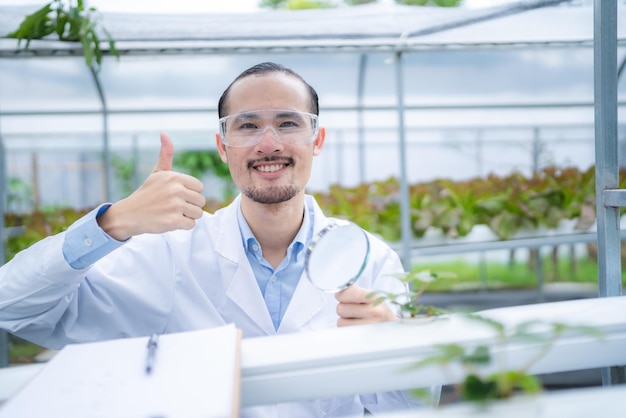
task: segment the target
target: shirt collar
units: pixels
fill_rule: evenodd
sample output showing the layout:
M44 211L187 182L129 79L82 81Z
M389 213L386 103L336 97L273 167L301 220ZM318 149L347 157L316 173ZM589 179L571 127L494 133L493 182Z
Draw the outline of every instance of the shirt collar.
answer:
M304 208L304 213L302 225L294 239L288 248L288 255L293 252L293 256L300 258L301 256L302 250L311 239L313 232L313 224L312 219L313 213L305 203ZM237 216L240 233L245 252L248 253L255 244L259 245L258 241L251 230L242 212L241 205L240 203L237 209ZM253 249L252 252L257 253Z

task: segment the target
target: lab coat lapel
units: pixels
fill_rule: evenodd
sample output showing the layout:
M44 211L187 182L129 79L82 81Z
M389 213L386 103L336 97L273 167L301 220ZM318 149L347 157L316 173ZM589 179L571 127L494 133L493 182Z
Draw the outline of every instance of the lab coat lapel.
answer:
M301 328L330 303L335 304L335 299L333 294L326 293L316 288L308 279L305 272L301 277L279 328L279 333L297 332ZM315 201L311 196L306 196L305 201L310 211L313 211L313 234L315 235L329 223L329 219L325 216Z
M298 284L280 325L279 329L279 333L289 333L298 331L308 322L312 319L329 303L335 298L332 294L327 294L313 286L303 273Z
M257 283L248 261L245 255L232 277L232 281L226 292L226 296L242 310L255 324L261 328L266 335L274 335L276 331Z
M226 279L231 281L227 285L226 296L254 322L266 335L272 335L276 333L274 326L262 296L251 267L245 254L238 225L237 214L240 196L234 202L225 209L219 224L219 230L215 250L219 254L220 270Z

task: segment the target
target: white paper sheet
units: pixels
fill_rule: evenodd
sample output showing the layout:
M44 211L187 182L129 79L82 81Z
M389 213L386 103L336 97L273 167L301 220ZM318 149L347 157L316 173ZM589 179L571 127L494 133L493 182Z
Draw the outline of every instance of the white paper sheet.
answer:
M59 352L33 380L0 409L0 418L30 417L105 418L210 417L229 417L237 415L239 406L239 364L240 340L239 331L232 324L221 327L160 336L153 371L146 375L147 337L122 339L93 343L69 345Z

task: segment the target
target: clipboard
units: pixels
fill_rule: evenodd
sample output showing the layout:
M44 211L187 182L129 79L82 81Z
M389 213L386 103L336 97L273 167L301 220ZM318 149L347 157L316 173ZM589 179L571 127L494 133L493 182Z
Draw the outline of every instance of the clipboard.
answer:
M146 374L147 343L150 337L118 339L99 342L67 345L22 389L0 407L0 418L31 417L96 418L126 417L131 418L184 417L221 418L238 417L240 408L240 376L241 330L231 324L214 328L160 335L152 371Z

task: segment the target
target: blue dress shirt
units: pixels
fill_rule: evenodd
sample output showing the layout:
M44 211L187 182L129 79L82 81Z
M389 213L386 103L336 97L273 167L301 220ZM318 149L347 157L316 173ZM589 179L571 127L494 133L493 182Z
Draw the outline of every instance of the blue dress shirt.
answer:
M313 232L313 213L309 211L305 205L303 221L301 227L293 241L288 247L286 255L275 270L263 256L262 249L258 241L250 229L239 206L238 210L238 218L242 241L248 259L276 330L278 329L304 269L305 245L311 240Z

